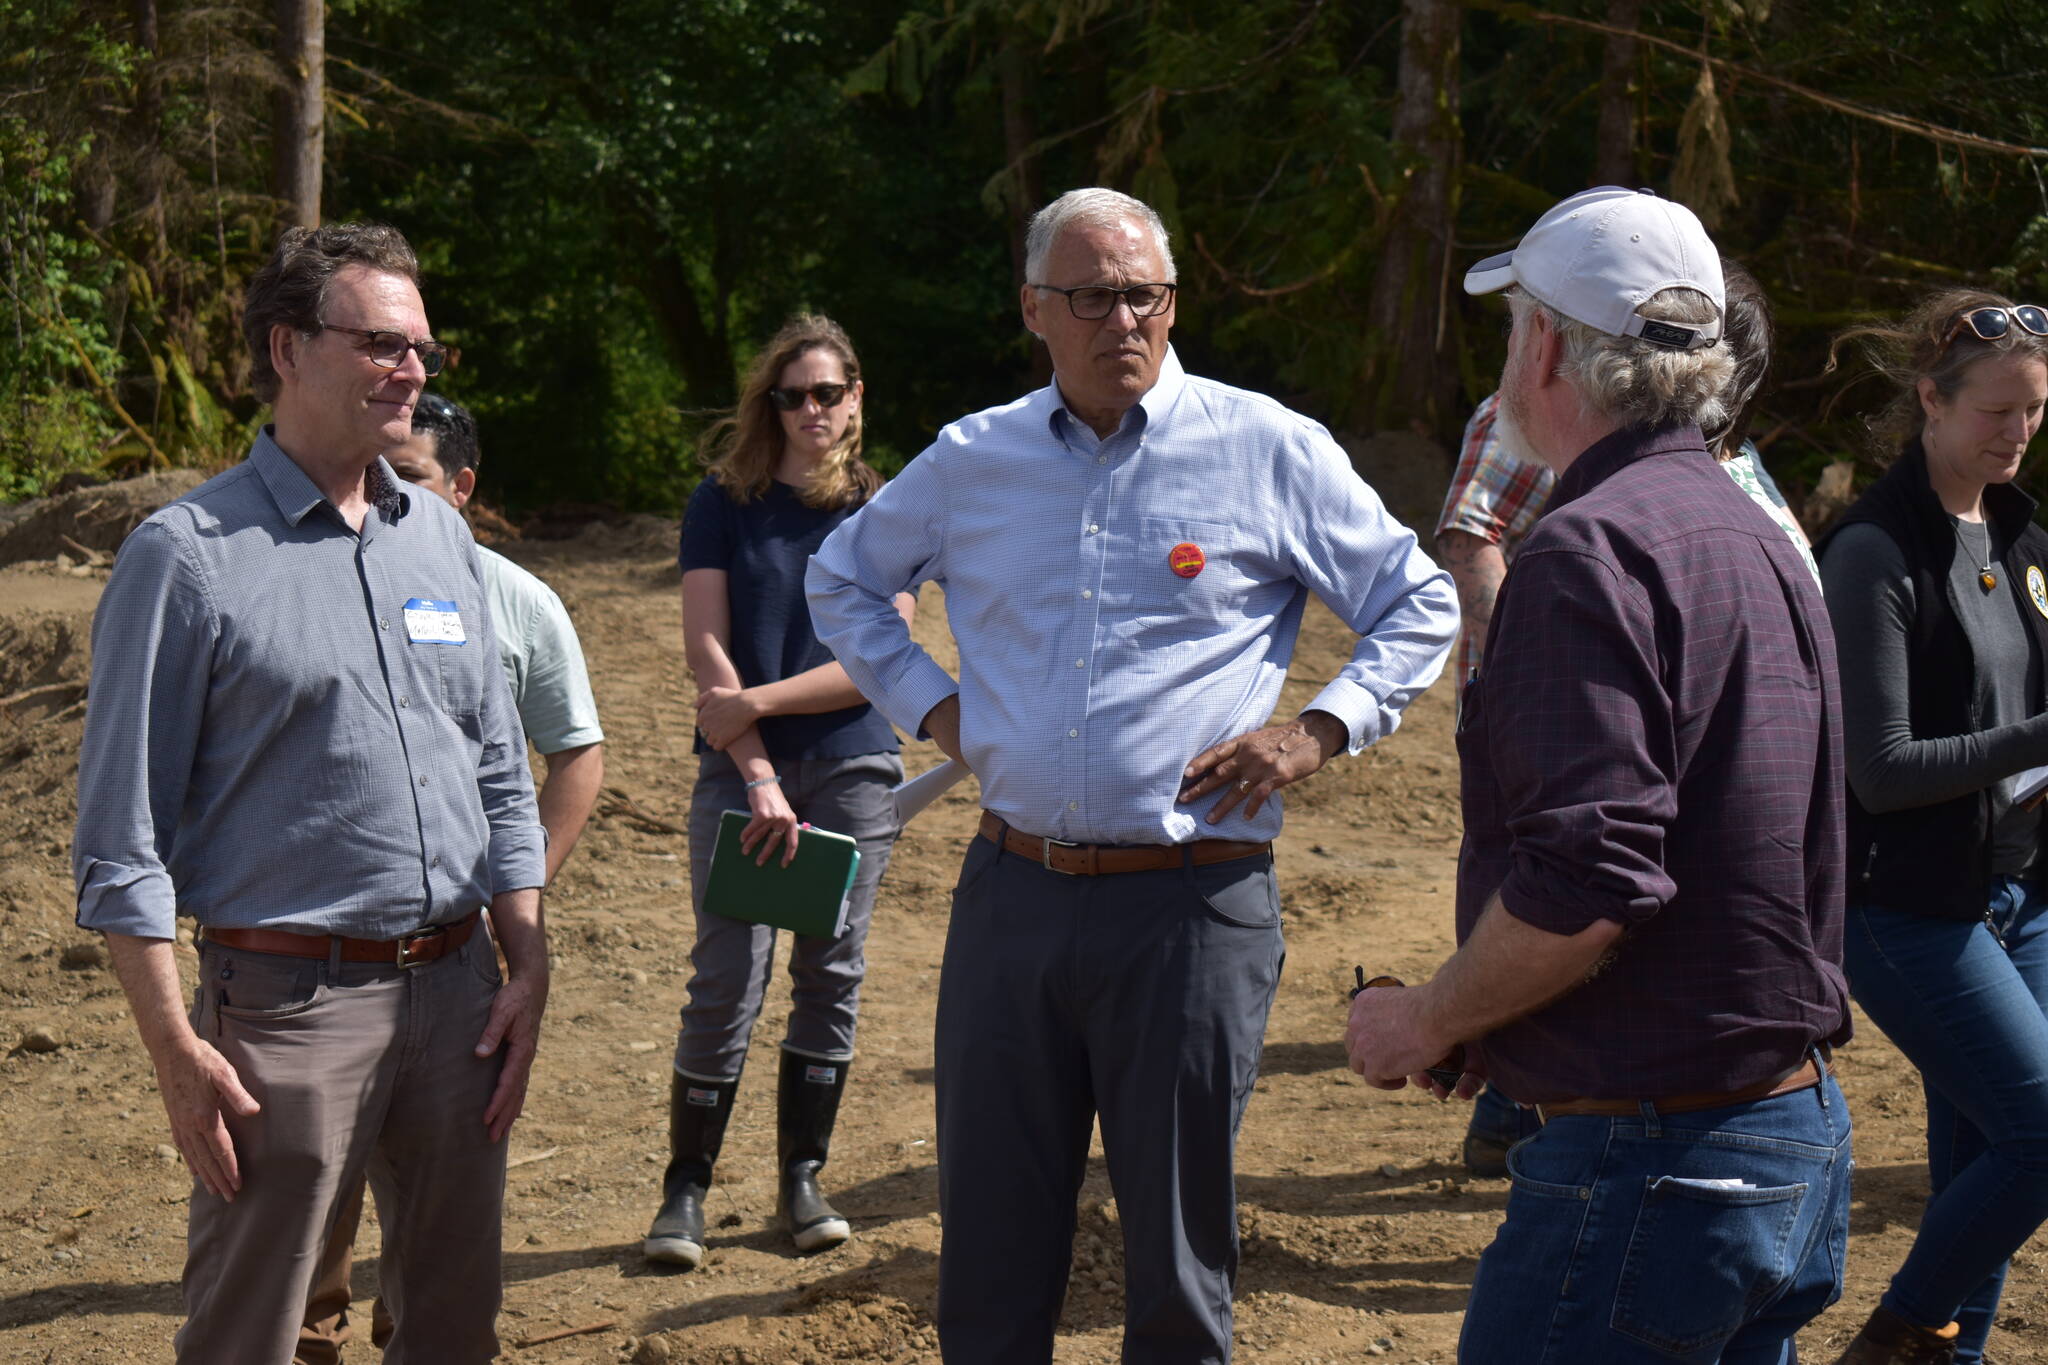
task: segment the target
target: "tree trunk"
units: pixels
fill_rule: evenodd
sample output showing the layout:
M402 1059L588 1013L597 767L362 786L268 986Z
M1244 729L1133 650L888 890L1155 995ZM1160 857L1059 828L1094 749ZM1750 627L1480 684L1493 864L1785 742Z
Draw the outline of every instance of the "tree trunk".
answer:
M148 236L147 261L160 262L168 254L167 229L164 200L165 160L162 132L163 86L159 65L160 51L157 0L132 0L131 9L136 46L148 55L138 66L136 99L131 119L137 210Z
M1013 270L1013 288L1020 288L1026 282L1026 234L1030 218L1045 202L1041 157L1031 149L1038 138L1032 111L1032 83L1034 54L1024 38L1014 32L1006 37L998 54L1003 125L1005 165L1010 173L1006 199ZM1051 382L1052 370L1049 352L1041 345L1032 345L1032 384L1035 389Z
M1367 314L1366 367L1363 387L1369 416L1375 428L1406 427L1447 441L1462 417L1455 411L1459 380L1451 295L1451 246L1457 214L1462 132L1458 116L1461 7L1456 0L1405 0L1394 139L1408 174L1377 265Z
M1633 187L1636 181L1634 96L1632 85L1639 45L1634 38L1611 35L1606 39L1595 147L1595 184ZM1609 0L1606 21L1610 26L1634 32L1639 26L1642 0Z
M276 55L284 82L273 101L272 190L279 203L279 224L315 227L321 223L321 188L324 147L324 0L276 0Z

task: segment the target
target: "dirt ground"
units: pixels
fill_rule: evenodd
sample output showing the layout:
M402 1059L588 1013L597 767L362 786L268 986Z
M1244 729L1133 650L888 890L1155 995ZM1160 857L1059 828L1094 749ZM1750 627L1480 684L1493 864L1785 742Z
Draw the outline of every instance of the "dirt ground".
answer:
M642 819L681 823L691 779L689 684L681 668L671 528L646 523L508 550L560 590L581 628L607 732L614 789L550 898L555 988L526 1116L514 1132L506 1214L505 1359L536 1362L937 1362L932 1315L939 1241L931 1103L931 1018L951 884L977 809L971 784L917 820L899 845L875 915L858 1058L826 1183L857 1232L845 1247L799 1259L772 1228L773 1078L785 998L770 999L713 1195L709 1260L695 1273L652 1271L638 1257L664 1160L668 1057L690 949L685 840ZM1467 1179L1457 1161L1464 1109L1367 1089L1345 1070L1340 1041L1352 964L1422 978L1448 950L1458 819L1447 688L1423 696L1391 740L1296 789L1280 854L1290 954L1238 1160L1244 1256L1237 1303L1238 1358L1289 1365L1377 1358L1449 1365L1473 1268L1505 1206L1506 1182ZM0 748L0 1052L0 1361L165 1361L177 1321L188 1177L170 1148L150 1069L102 951L73 925L68 856L91 613L103 570L45 561L0 570L0 699ZM1840 1058L1858 1129L1857 1195L1846 1299L1801 1338L1807 1360L1833 1360L1905 1252L1924 1195L1922 1106L1915 1074L1868 1026ZM1059 1361L1112 1362L1118 1354L1121 1252L1099 1148L1087 1184ZM2017 1260L1992 1350L2000 1365L2048 1361L2048 1241L2038 1237ZM1282 709L1291 715L1349 648L1333 617L1312 610ZM377 1285L375 1224L358 1244L354 1288L364 1314ZM951 657L937 593L928 593L917 633L943 657ZM600 1331L524 1346L559 1330L601 1324ZM912 771L936 761L928 746L910 747ZM365 1338L348 1355L376 1359Z

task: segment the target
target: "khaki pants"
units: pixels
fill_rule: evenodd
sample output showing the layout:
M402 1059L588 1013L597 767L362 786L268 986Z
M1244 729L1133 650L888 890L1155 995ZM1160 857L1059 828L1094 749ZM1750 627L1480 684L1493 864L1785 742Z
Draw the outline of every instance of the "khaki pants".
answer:
M249 953L203 944L193 1027L231 1062L263 1111L249 1119L229 1118L244 1185L232 1204L193 1187L184 1283L187 1320L176 1339L180 1365L281 1365L293 1359L311 1288L347 1193L359 1190L367 1173L383 1225L382 1291L395 1323L385 1365L480 1365L496 1356L505 1145L489 1143L482 1119L501 1061L473 1055L500 979L489 936L479 931L460 951L415 969Z

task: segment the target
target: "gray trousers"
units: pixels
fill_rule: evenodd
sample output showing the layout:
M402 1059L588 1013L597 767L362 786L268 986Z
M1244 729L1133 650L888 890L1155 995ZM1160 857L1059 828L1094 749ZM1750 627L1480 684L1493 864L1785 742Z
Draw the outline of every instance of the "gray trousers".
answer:
M489 1142L482 1117L502 1062L473 1055L501 979L489 935L480 928L459 951L414 969L243 952L202 943L193 1025L233 1066L262 1110L251 1118L227 1118L244 1182L231 1204L193 1186L183 1284L187 1318L175 1341L180 1365L282 1365L293 1358L310 1288L344 1196L369 1178L383 1223L382 1292L397 1327L383 1358L387 1365L479 1365L495 1357L506 1144Z
M794 934L789 966L792 1006L783 1047L822 1060L850 1060L853 1055L859 995L864 974L864 949L876 892L898 832L890 790L903 780L902 763L894 752L844 758L777 761L783 794L802 821L856 839L861 856L851 891L846 929L835 940ZM744 782L732 760L720 752L703 753L689 815L695 942L690 956L693 970L674 1056L676 1070L709 1082L731 1080L740 1076L753 1027L764 1002L777 931L771 927L706 913L701 907L722 811L747 809Z
M1230 1359L1233 1290L1238 1258L1233 1162L1236 1134L1257 1075L1265 1026L1284 958L1277 884L1270 857L1091 878L1058 874L976 837L969 845L955 899L942 972L935 1037L942 1240L937 1316L943 1358L958 1365L1047 1365L1069 1274L1077 1199L1097 1114L1123 1231L1126 1274L1124 1361L1134 1365L1220 1365Z

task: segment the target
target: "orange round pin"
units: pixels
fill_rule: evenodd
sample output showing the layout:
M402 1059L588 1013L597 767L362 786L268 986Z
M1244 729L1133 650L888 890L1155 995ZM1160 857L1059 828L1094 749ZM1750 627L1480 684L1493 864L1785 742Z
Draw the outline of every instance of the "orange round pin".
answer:
M1190 579L1201 573L1206 564L1205 554L1199 546L1192 543L1182 543L1174 546L1169 553L1169 564L1173 572L1180 577Z

